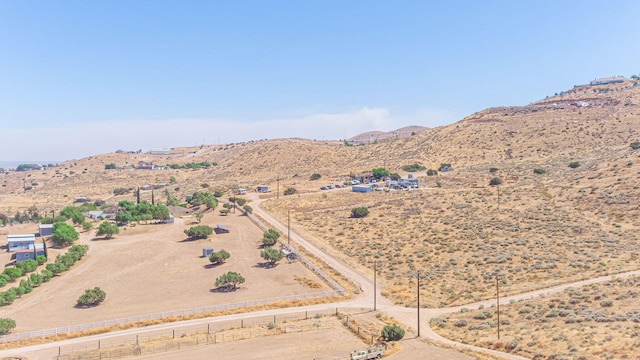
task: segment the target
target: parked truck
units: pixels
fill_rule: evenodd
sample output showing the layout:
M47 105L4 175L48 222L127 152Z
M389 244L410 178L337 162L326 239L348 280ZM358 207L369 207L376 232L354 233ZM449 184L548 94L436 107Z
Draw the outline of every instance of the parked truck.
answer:
M371 346L367 348L359 350L352 351L350 355L350 360L359 360L380 359L384 354L384 346L380 345L375 346Z

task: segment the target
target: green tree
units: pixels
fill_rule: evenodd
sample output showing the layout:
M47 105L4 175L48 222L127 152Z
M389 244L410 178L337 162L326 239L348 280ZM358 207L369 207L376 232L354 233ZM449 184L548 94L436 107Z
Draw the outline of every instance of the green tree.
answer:
M429 176L434 176L438 174L438 170L428 169L426 173L428 177Z
M396 341L400 340L404 337L405 333L404 329L403 329L399 326L395 324L391 325L388 325L384 326L381 332L381 334L382 338L386 341Z
M404 171L411 172L421 171L426 170L426 167L418 164L417 163L413 163L415 164L401 166Z
M270 229L264 233L263 236L262 242L264 246L269 247L275 245L277 241L280 236L280 233L273 229Z
M387 176L390 176L390 172L384 168L382 167L378 168L374 168L372 171L373 177L377 179L380 179Z
M83 295L80 296L77 301L77 306L84 307L94 306L99 304L105 300L106 296L106 292L99 288L100 287L96 287L92 289L86 289Z
M16 327L16 324L14 320L9 318L0 318L0 335L5 335L9 333L10 333L10 331Z
M99 226L97 231L96 236L104 236L105 239L111 239L114 235L119 233L119 229L118 226L114 225L107 221L103 221Z
M230 271L218 277L215 281L215 285L217 288L221 288L225 287L229 290L235 291L237 289L237 285L245 282L245 278L240 274L235 272Z
M223 249L220 250L216 252L212 252L209 258L209 261L214 264L217 265L223 264L230 256L229 252Z
M126 225L130 222L133 221L133 217L130 212L126 211L119 211L116 215L115 220L117 225L122 226Z
M297 191L296 189L292 187L289 187L284 190L284 195L292 195L296 193Z
M115 163L108 163L110 164L105 164L105 170L113 169L117 169L117 167Z
M281 250L271 247L267 247L261 251L260 256L266 261L267 261L270 266L275 266L279 260L280 261L284 256L284 254Z
M243 207L243 211L244 210L246 214L252 214L252 207L248 205L244 205Z
M369 212L368 208L364 207L355 207L357 208L352 208L351 213L351 217L356 218L361 218L366 217L369 213Z
M400 179L402 177L397 173L391 173L390 176L391 180L396 180L396 181Z
M310 177L310 180L317 180L321 178L321 174L317 173L313 173Z
M22 276L23 275L23 271L21 269L13 267L9 267L4 269L3 274L7 275L9 279L13 281L14 280Z
M184 232L189 238L194 239L204 239L206 238L213 233L213 228L207 225L198 225L192 227L187 230L184 230Z
M73 242L78 240L79 236L78 232L71 226L63 222L58 222L54 224L53 223L53 227L51 239L54 244L58 246L62 246Z

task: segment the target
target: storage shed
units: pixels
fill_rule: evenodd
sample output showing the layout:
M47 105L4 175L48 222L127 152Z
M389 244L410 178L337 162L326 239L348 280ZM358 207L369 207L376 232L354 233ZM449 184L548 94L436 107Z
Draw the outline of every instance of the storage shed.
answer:
M217 224L215 230L216 234L227 233L231 232L230 231L228 227L220 224Z
M207 247L202 249L202 257L208 258L212 254L214 249L213 248L209 248Z
M265 193L269 192L269 190L268 186L263 185L259 185L258 187L257 185L257 192L260 192Z
M39 236L43 237L44 236L48 236L52 235L53 228L53 224L40 224L39 227Z

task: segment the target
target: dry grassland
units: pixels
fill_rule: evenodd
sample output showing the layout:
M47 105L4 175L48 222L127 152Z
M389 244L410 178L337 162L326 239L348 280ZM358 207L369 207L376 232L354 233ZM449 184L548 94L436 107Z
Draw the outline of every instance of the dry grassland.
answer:
M465 309L446 318L435 319L431 324L440 334L450 339L471 344L519 354L534 359L596 359L637 359L640 342L637 338L640 334L640 313L637 306L640 283L640 277L632 277L568 290L561 293L509 304L502 304L500 308L501 340L497 340L497 312L495 306L482 309Z

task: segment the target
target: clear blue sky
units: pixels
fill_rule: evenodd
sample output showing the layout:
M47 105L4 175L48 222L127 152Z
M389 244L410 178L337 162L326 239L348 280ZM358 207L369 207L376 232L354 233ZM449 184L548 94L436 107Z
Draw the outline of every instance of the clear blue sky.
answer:
M524 105L599 77L640 74L640 49L638 45L640 1L326 1L46 1L0 0L0 160L72 159L115 150L223 143L278 137L302 137L314 139L344 139L368 130L391 130L408 125L438 126L458 121L465 116L491 106Z

